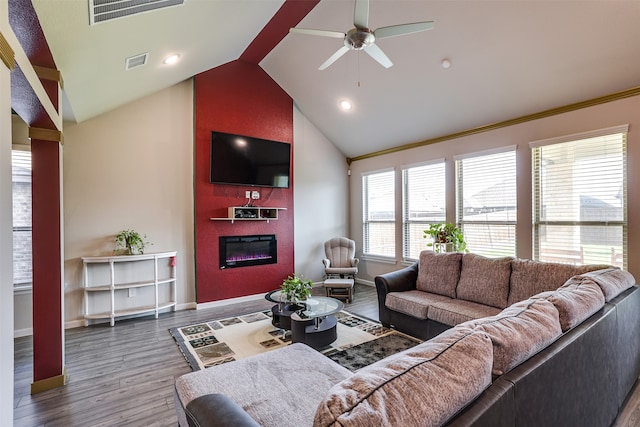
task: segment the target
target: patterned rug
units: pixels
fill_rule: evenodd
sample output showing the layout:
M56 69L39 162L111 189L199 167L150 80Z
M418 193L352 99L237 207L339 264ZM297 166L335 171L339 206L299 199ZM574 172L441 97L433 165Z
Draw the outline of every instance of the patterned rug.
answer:
M191 368L195 371L283 347L291 343L291 333L275 327L271 324L271 310L266 310L241 316L203 322L182 327L170 328L170 332ZM422 341L384 327L376 322L343 311L335 315L338 320L336 341L320 351L347 368L353 371L397 352L414 346Z

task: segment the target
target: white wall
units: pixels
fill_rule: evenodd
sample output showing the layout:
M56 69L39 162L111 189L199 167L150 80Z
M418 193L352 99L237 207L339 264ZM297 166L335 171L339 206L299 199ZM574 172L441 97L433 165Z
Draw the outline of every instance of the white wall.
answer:
M351 232L360 248L363 240L362 229L362 202L361 179L362 173L394 166L398 178L402 165L445 157L449 181L447 185L447 215L450 222L454 221L455 198L453 181L454 156L517 144L517 188L518 200L517 255L522 258L530 258L532 253L531 220L532 216L531 177L531 156L528 142L573 134L625 124L630 124L627 142L628 159L628 263L630 272L640 279L640 219L635 213L640 211L640 193L634 190L640 183L640 118L640 97L633 97L558 115L466 137L358 161L352 163L350 218ZM373 280L376 275L403 267L401 245L401 203L396 203L396 263L392 264L361 260L359 278ZM396 189L402 188L397 184Z
M321 281L324 270L321 262L324 257L324 242L335 236L348 236L348 169L345 156L294 106L294 207L295 265L296 272L315 282Z
M193 221L193 88L189 80L80 124L66 124L64 133L64 201L65 259L65 318L68 326L80 326L83 306L81 256L110 255L115 247L114 237L120 230L132 228L145 235L152 244L145 253L178 250L177 265L177 299L179 307L189 307L195 300Z
M0 63L0 397L0 411L3 420L13 420L14 359L13 314L14 309L13 305L12 222L11 151L11 95L10 72L3 63ZM0 6L1 23L0 29L8 28L7 21L7 10L6 1L4 6Z

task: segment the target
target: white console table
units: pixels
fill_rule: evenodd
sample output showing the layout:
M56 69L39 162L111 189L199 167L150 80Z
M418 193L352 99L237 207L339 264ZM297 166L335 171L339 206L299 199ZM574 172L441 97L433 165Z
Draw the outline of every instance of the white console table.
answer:
M135 255L82 257L83 265L84 312L85 326L93 319L110 319L110 325L114 326L116 317L154 313L156 319L160 310L170 308L175 310L176 300L176 264L175 259L177 251Z

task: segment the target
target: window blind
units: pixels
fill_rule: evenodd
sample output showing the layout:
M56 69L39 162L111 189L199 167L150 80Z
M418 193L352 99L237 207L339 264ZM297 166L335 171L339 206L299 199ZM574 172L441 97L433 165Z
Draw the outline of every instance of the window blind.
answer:
M517 209L516 186L516 153L513 147L507 151L495 152L473 156L468 156L456 160L457 194L457 222L462 229L470 251L476 253L491 257L508 256L516 256L516 231Z
M409 167L403 169L403 258L413 260L417 260L421 251L427 249L427 245L433 239L425 239L423 231L429 228L429 224L444 222L446 218L445 177L445 164L443 159L435 163Z
M32 214L31 151L12 150L12 189L13 219L13 278L14 286L19 286L30 285L32 281Z
M532 151L533 165L534 259L567 263L603 263L626 267L627 230L626 132L624 132L535 147Z
M390 170L363 175L363 233L364 243L363 254L368 255L387 257L395 257L395 172Z

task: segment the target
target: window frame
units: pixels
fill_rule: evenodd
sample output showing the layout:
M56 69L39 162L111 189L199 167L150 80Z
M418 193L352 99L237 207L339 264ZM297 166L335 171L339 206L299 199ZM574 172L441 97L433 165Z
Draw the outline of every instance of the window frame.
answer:
M446 171L447 167L445 157L424 162L416 163L402 166L401 172L402 180L402 260L406 262L414 262L418 260L418 257L412 257L410 252L411 250L411 228L412 224L424 224L424 229L428 229L429 224L440 222L446 222L446 216L447 212L446 207L447 203L446 184ZM411 196L409 192L409 179L408 174L410 170L430 166L442 167L441 175L442 183L442 204L443 214L441 219L428 219L423 221L413 220L408 216L409 212L409 204L411 200ZM426 245L429 241L422 236L421 239L425 242L424 249L428 249Z
M538 261L541 257L540 229L544 226L561 226L572 227L576 226L599 227L622 227L622 268L627 270L628 264L628 200L627 196L628 190L628 159L627 144L628 125L622 125L548 139L529 142L529 147L531 151L532 169L532 258ZM618 134L622 134L621 148L622 152L622 206L623 220L578 220L564 221L541 219L542 210L541 173L539 169L541 162L540 150L547 146L568 143L575 143L597 137L610 137ZM584 257L584 253L581 244L580 255L576 260L578 264L589 263ZM614 255L612 254L612 265Z
M505 226L512 227L513 237L513 252L508 254L488 254L472 246L468 248L475 253L490 257L501 256L517 256L518 244L517 235L518 223L517 219L518 199L517 184L518 180L517 171L518 166L517 149L517 145L511 145L498 148L454 156L455 170L456 225L462 229L462 230L469 245L468 231L465 231L465 225L470 225ZM464 180L464 171L463 162L466 160L495 155L504 153L511 153L513 157L514 176L513 177L515 190L514 201L516 210L512 220L494 220L472 221L465 219L464 214L465 205L464 200L465 195L463 190Z
M362 173L362 214L363 248L362 259L371 260L381 262L396 262L396 232L395 228L396 220L396 180L397 176L395 168L391 167ZM392 172L392 181L391 186L393 205L391 211L393 215L390 219L371 220L368 218L370 200L369 195L369 184L368 180L371 176L386 174ZM372 224L391 224L393 229L393 255L371 252L369 235Z

